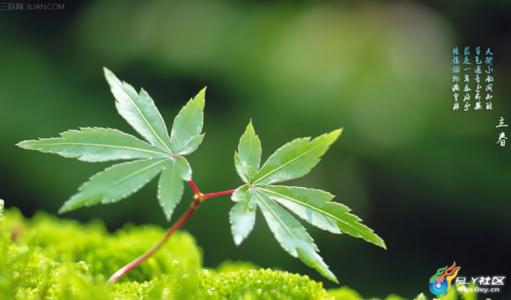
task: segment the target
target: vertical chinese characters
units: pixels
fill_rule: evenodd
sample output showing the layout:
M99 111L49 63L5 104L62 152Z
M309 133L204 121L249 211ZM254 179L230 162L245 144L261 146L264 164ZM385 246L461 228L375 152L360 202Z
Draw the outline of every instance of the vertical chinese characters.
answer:
M453 56L452 61L453 66L452 67L452 90L454 101L453 108L451 108L455 111L459 110L460 106L459 101L458 103L460 88L459 82L460 80L460 68L461 70L459 63L459 51L458 47L454 47L452 52Z
M493 51L488 47L484 53L484 61L483 58L483 52L480 46L475 47L473 52L469 45L462 48L454 47L452 51L452 86L451 88L454 102L452 106L453 111L461 110L466 111L473 110L477 111L482 110L493 110L493 83L494 79L493 74ZM472 104L472 100L476 101Z
M466 46L468 47L464 47L463 52L463 75L464 73L463 80L464 85L463 88L463 110L467 112L470 108L471 104L470 102L471 98L471 94L470 92L471 90L469 86L470 78L471 63L470 62L470 47Z
M481 47L476 47L475 52L475 66L474 70L475 76L474 78L476 87L475 88L475 93L474 98L476 102L475 103L474 110L480 110L482 109L481 96L481 88L482 88L481 84L482 64L482 60L480 56L481 54Z
M504 117L501 116L499 119L499 122L496 128L501 128L500 131L499 135L498 133L498 138L496 144L497 144L502 147L505 147L506 145L507 136L504 130L504 128L507 128L508 126L505 122Z
M486 74L485 79L486 86L485 87L485 94L486 108L487 110L491 110L493 105L492 106L493 92L493 83L494 79L493 74L493 62L494 54L492 53L491 48L487 48L485 55L485 65L486 63L485 74Z

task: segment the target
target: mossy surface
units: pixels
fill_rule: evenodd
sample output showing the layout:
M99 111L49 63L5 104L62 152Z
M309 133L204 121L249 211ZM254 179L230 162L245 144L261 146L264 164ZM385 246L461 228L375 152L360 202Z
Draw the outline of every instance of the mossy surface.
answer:
M115 285L106 285L106 279L120 267L145 251L164 235L164 229L153 226L128 226L112 234L107 231L100 221L84 225L74 221L62 220L40 213L30 220L23 218L20 213L14 210L8 210L0 222L0 299L182 299L327 299L358 300L364 298L355 291L345 287L328 291L324 289L321 282L314 281L306 276L268 269L262 269L250 263L227 262L214 269L206 269L202 267L202 253L192 236L183 231L175 233L164 246L151 258ZM390 296L386 299L406 299L395 296ZM454 292L447 299L457 299Z

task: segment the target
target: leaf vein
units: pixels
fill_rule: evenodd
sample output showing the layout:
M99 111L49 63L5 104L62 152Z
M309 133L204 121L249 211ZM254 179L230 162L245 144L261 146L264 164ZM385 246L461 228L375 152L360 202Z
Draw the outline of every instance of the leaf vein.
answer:
M156 137L158 140L165 148L169 153L173 153L170 149L157 133L153 127L142 112L138 105L133 100L124 90L124 88L119 89L126 95L128 100L132 103L140 116L146 124L146 125ZM135 92L139 98L140 97L140 93ZM124 82L123 85L125 84Z
M145 149L133 147L117 145L101 144L86 143L74 142L58 142L54 143L47 143L44 145L57 146L70 146L77 145L84 146L99 147L117 149L123 149L136 151L141 152L156 154L161 154L166 155L167 153ZM43 141L45 140L41 140L39 141Z
M295 157L294 158L271 171L267 173L263 176L255 181L254 183L257 183L281 170L294 162L303 156L311 152L317 148L321 146L321 144L316 145L318 146L313 147L299 155Z
M340 222L352 228L358 232L358 230L356 227L345 221L326 211L322 210L301 201L295 198L290 197L286 195L283 195L279 193L273 191L258 187L259 190L267 192L278 196L287 199L296 203L307 207L317 212L319 212L332 219Z

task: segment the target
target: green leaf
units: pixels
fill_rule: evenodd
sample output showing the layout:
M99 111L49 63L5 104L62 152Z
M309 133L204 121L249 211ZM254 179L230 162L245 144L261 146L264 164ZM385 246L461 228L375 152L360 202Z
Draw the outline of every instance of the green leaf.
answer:
M172 127L170 140L173 152L177 155L183 155L188 154L195 150L202 141L203 137L199 137L202 131L204 114L203 112L205 104L205 96L206 88L204 88L182 108L175 118Z
M181 155L187 155L192 153L199 147L203 140L205 135L204 134L200 134L191 139L189 143L178 153Z
M335 233L339 233L339 230L354 237L361 238L382 248L386 248L384 241L369 228L361 223L361 219L350 213L350 209L342 204L336 202L330 201L334 196L324 191L299 187L277 186L270 185L257 188L266 193L268 196L295 213L303 219L312 224L322 229Z
M340 135L343 130L339 129L326 134L324 134L312 140L308 138L298 138L286 144L274 152L268 159L255 176L254 181L255 184L264 184L277 183L301 177L305 175L318 163L321 156L327 151L329 147Z
M238 146L238 150L235 154L235 164L236 170L239 175L245 183L249 183L253 180L255 175L259 169L260 165L261 155L262 150L261 147L261 143L258 136L257 136L253 127L252 122L250 122L247 127L244 133L241 137Z
M260 208L272 232L283 248L293 256L298 258L330 280L337 282L335 277L318 253L318 249L304 227L286 209L292 212L305 221L321 229L338 234L343 232L385 248L385 242L368 227L362 224L358 217L350 213L349 208L341 204L332 201L333 195L325 191L300 187L277 186L272 184L301 177L308 173L317 163L333 142L337 140L341 133L341 129L322 135L312 140L308 138L298 138L284 145L274 152L263 165L260 169L261 144L250 122L239 141L238 150L234 156L236 171L246 184L238 188L232 196L232 200L236 203L230 212L231 228L235 241L242 241L251 230L255 221L255 212L242 210L253 201Z
M183 181L177 169L179 168L178 163L174 160L169 160L165 162L165 169L161 173L159 180L158 187L158 196L159 202L168 221L170 221L173 212L176 206L180 201L182 197L183 193L184 187Z
M176 169L181 179L187 181L191 180L192 176L192 171L191 167L188 162L184 157L179 156L175 158L176 162Z
M76 158L79 160L89 162L101 162L113 160L153 158L162 157L166 155L163 151L131 135L127 134L115 129L105 128L80 128L80 130L71 130L61 133L59 138L50 138L22 141L16 145L22 148L32 150L36 150L47 153L52 153L69 158Z
M184 106L174 120L172 132L172 143L164 121L154 102L144 88L138 92L129 84L120 80L108 69L104 67L104 74L115 100L115 104L119 113L147 142L117 130L106 128L82 128L61 133L61 137L23 141L17 144L21 148L56 154L89 162L102 162L116 160L137 160L115 165L93 176L79 188L79 192L74 195L61 207L60 212L67 212L81 207L115 202L132 194L161 172L158 187L158 198L165 215L169 220L175 207L181 199L184 187L183 180L191 181L192 171L188 162L183 156L196 150L203 140L205 135L201 133L203 125L203 113L205 102L205 89L201 90L195 97Z
M250 190L247 186L243 186L235 190L231 198L237 203L232 207L229 215L230 219L231 227L232 234L236 245L240 245L245 238L247 237L254 227L256 214L256 205Z
M92 206L100 203L104 204L116 202L136 192L159 173L164 166L165 159L151 159L147 160L140 160L118 164L110 167L92 177L79 188L79 192L66 201L59 211L61 213L70 211L78 208Z
M121 82L110 70L104 68L105 77L109 84L112 92L116 100L115 104L119 113L133 128L149 142L153 145L163 150L168 153L171 153L170 141L165 123L161 115L150 96L145 90L141 89L140 93L137 93L135 89L129 84L125 82Z
M333 195L327 192L321 190L299 187L277 186L268 185L258 187L259 190L265 193L271 199L276 201L309 223L321 229L337 234L341 232L336 223L336 221L325 208L329 203L328 202L333 199Z
M252 190L257 200L257 204L260 208L267 223L277 240L284 249L294 257L297 257L308 266L315 269L326 278L337 283L337 279L317 252L318 250L313 240L302 225L287 211L275 203L264 194L257 190Z
M182 157L176 157L175 159L165 160L164 170L161 173L158 184L158 190L157 195L159 202L168 221L170 221L173 211L182 198L184 187L183 180L187 181L191 179L192 173L191 167L186 159Z
M1 219L3 215L4 205L4 200L0 199L0 219Z

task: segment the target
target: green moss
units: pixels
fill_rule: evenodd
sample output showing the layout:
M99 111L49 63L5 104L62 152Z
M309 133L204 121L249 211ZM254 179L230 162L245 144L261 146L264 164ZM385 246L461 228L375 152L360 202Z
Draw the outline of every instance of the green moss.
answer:
M333 299L352 300L360 300L364 299L359 293L347 287L340 287L342 288L333 289L328 292L329 296L333 298Z
M176 232L157 254L132 272L117 284L107 285L106 280L115 270L145 251L164 235L164 229L153 226L128 226L112 234L107 231L100 221L84 225L74 221L57 219L44 214L38 214L30 220L25 219L16 210L8 210L0 221L0 299L172 299L322 299L355 300L364 299L360 294L346 287L326 291L320 282L313 281L306 276L268 269L262 269L250 263L228 261L213 269L203 269L202 264L202 254L193 237L185 232ZM444 299L448 300L457 299L455 293ZM395 296L386 299L402 299Z
M127 227L110 235L101 223L95 222L88 225L82 225L73 221L61 221L43 214L38 214L31 220L24 220L17 211L8 211L2 225L2 234L0 244L1 253L8 253L0 258L0 290L1 299L55 299L84 298L111 299L118 295L124 300L128 294L137 298L148 293L156 284L155 278L161 279L161 274L172 274L172 277L165 277L165 284L172 292L170 296L174 297L184 290L195 289L198 276L202 263L201 253L193 238L187 233L179 232L172 236L166 244L152 258L130 273L118 284L111 287L106 285L105 280L116 270L151 247L164 233L163 229L152 226Z
M311 281L308 277L295 274L267 269L260 269L256 270L246 270L218 273L206 270L200 273L200 290L204 292L203 298L222 299L324 299L327 295L320 282Z

